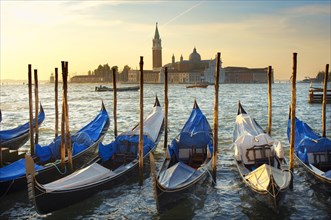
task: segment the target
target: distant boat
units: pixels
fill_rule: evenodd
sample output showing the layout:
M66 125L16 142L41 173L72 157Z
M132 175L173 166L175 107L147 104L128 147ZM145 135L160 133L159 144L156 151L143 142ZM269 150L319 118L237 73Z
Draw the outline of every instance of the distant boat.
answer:
M194 84L186 86L186 88L207 88L208 86L208 84L206 83L198 83Z
M129 86L127 87L118 87L117 86L116 91L135 91L139 90L139 86ZM99 87L95 87L95 91L98 92L113 91L113 88L108 87L100 85Z

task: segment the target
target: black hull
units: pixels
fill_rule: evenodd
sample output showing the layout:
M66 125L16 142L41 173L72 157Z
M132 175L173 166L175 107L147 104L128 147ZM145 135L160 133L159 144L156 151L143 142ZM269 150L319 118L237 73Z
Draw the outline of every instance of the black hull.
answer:
M210 160L206 163L205 167L206 169L204 173L196 179L188 184L174 189L167 189L162 186L159 182L160 181L156 180L157 197L159 209L159 212L164 212L172 208L178 204L178 202L183 201L181 200L187 199L187 195L194 192L196 189L198 187L207 179L211 164L211 160ZM166 159L165 159L160 170L160 171L165 170L166 170L169 164ZM158 173L157 179L159 178L160 172Z
M201 177L191 184L173 191L168 191L166 190L161 186L157 183L157 201L158 199L159 212L162 213L175 207L179 203L184 200L188 198L188 194L190 194L196 191L197 187L198 187L204 182L205 182L208 176L208 175L207 171L205 174L201 176Z
M3 148L7 148L11 150L16 150L18 149L26 143L29 139L29 132L25 133L25 134L18 137L14 139L12 139L3 143L1 143L1 147Z
M63 177L69 174L68 162L66 159L65 169L61 168L61 162L57 162L50 166L42 170L38 171L38 175L36 177L38 181L43 184L48 183ZM74 156L73 157L73 161L74 171L80 168L87 163L91 161L96 157L98 149L98 145L102 140L104 136L102 136L99 140L83 152ZM14 180L0 182L0 196L1 196L18 191L27 189L27 180L25 175Z
M263 190L257 190L252 187L251 186L249 182L245 179L244 174L239 171L242 169L240 169L239 165L235 159L238 170L239 175L240 174L242 180L245 184L247 188L251 191L252 195L253 196L254 196L260 201L267 204L271 207L273 208L277 208L282 202L284 199L286 192L289 189L287 188L283 190L280 190L276 188L274 193L273 194L272 189L269 185L269 189L267 191ZM277 196L272 196L275 195Z
M103 190L106 190L122 184L127 181L137 177L138 179L138 159L134 166L119 175L110 178L99 182L92 185L74 190L47 192L37 183L33 181L34 193L33 198L30 198L33 202L36 209L39 214L45 214L68 207L69 206L82 201L90 197L94 194ZM149 153L144 158L144 165L148 164ZM29 188L29 194L32 193Z

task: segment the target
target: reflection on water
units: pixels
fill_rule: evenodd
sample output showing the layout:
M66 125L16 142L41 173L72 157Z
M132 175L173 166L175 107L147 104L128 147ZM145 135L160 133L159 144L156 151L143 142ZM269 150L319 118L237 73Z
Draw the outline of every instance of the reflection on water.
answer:
M152 190L152 183L147 170L149 165L145 165L145 172L146 176L143 186L139 186L137 178L115 188L97 193L90 198L65 209L43 216L38 215L27 198L27 191L20 192L1 198L0 205L0 218L73 219L87 218L92 219L106 218L117 219L174 219L179 217L183 219L307 219L326 219L331 217L331 197L330 188L317 182L300 167L295 167L294 176L294 189L286 194L283 204L279 208L278 213L256 199L249 189L242 183L240 176L232 159L233 154L231 149L232 135L237 109L237 103L239 99L247 112L253 116L263 128L267 128L268 110L267 84L246 85L221 84L219 98L219 149L217 169L217 184L212 186L210 178L196 188L195 192L187 194L187 198L177 204L171 209L160 215L157 212ZM168 142L176 136L186 121L192 109L195 97L201 109L212 125L213 119L214 88L210 86L206 89L186 89L185 85L169 85L169 115ZM113 93L104 92L100 93L94 91L95 84L70 84L68 89L70 126L70 132L75 132L95 117L99 110L103 100L111 119L113 116ZM1 123L1 129L12 128L29 120L27 85L1 85L1 107L3 119ZM291 101L291 85L275 83L273 87L272 126L272 136L280 140L288 153L288 142L286 134L288 111L288 107ZM117 94L117 120L119 133L131 128L139 121L139 92L122 92ZM41 145L49 143L54 136L55 121L54 104L54 89L52 84L40 84L39 89L39 98L45 110L46 118L40 129L39 138ZM297 84L297 104L296 113L299 118L305 121L314 128L317 132L321 133L321 104L307 104L309 84ZM164 90L163 85L144 85L144 115L148 114L154 102L154 97L157 93L162 106L164 101ZM155 153L156 169L160 166L164 154L163 137ZM331 136L331 105L327 104L326 135ZM113 138L113 119L111 125L103 143L109 143Z

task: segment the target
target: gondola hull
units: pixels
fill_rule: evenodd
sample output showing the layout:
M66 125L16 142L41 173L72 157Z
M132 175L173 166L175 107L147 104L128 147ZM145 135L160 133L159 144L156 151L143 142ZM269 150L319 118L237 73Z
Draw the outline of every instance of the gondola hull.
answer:
M139 124L131 130L122 133L113 141L107 145L100 144L99 149L99 155L95 159L85 166L68 176L53 182L46 184L39 183L38 178L39 174L34 176L34 168L31 164L31 159L27 157L27 173L29 197L39 214L46 214L66 207L73 204L81 201L102 190L109 189L117 185L123 184L125 181L130 180L138 176L139 161L136 153L131 154L131 152L128 148L136 150L140 139L136 132L139 131ZM144 163L148 162L149 155L157 146L163 131L163 123L164 117L156 97L156 104L154 110L144 121L144 141L143 151ZM127 150L127 156L122 150ZM127 161L128 155L132 156ZM120 161L121 155L123 160Z
M60 160L56 162L50 164L46 167L38 172L37 180L43 184L53 181L69 174L68 160L66 160L64 169L62 168ZM98 141L83 152L78 155L73 156L73 169L75 170L80 168L87 163L93 159L97 153L98 148L98 144L103 140L104 134ZM0 181L0 196L22 190L27 189L27 180L25 175L20 177L19 177L14 180L6 181Z
M36 209L39 214L45 214L53 212L67 207L71 205L82 201L90 197L94 194L103 190L111 189L114 187L122 184L129 180L131 180L134 178L138 178L138 160L127 166L131 166L124 171L115 176L88 186L79 188L73 190L59 191L47 192L38 183L33 180L29 180L32 184L28 185L29 199L33 202ZM148 164L147 158L149 158L149 153L144 159L144 164ZM34 186L34 189L30 188Z
M329 185L331 184L331 179L324 176L315 171L312 167L306 164L295 154L295 157L296 159L303 168L308 172L308 174L312 176L318 180Z
M7 130L0 131L0 144L1 148L7 148L11 150L16 150L25 144L29 139L29 130L30 130L29 126L29 122L27 122L27 123L16 128L15 129ZM38 126L40 126L44 120L45 118L45 114L42 105L40 105L40 111L38 115ZM35 125L35 119L33 119L33 123L31 124Z
M156 178L157 198L160 210L160 211L165 210L176 204L176 201L181 200L188 192L192 192L197 186L197 184L203 182L208 175L211 165L211 157L213 149L213 142L211 128L206 118L195 101L193 109L190 116L186 122L178 136L172 140L172 144L168 146L166 156Z
M172 208L182 200L187 199L187 195L194 192L197 187L205 181L208 177L210 169L210 161L206 166L206 170L200 176L189 183L175 189L168 189L163 186L157 181L156 180L157 188L157 197L158 202L159 210L161 213L168 210Z
M271 184L270 184L264 189L260 189L254 186L254 184L248 180L247 179L247 172L242 171L245 169L243 164L235 160L238 171L245 185L250 189L252 193L254 193L257 199L275 208L279 206L283 202L286 192L288 188L287 187L283 188L275 187L273 189ZM291 179L291 175L289 170L285 170L287 171L283 171L288 173L287 177ZM270 178L275 178L271 176ZM273 179L271 182L274 181Z
M76 142L72 142L72 145L77 144L78 148L72 157L73 167L73 171L80 168L87 163L95 158L98 150L98 145L103 139L110 125L109 116L102 103L102 109L95 119L93 120L74 135L72 135L72 138L76 138ZM1 168L0 172L1 176L0 185L0 196L20 190L26 189L25 160L21 159L22 160L16 161L11 164ZM64 167L62 167L59 158L55 161L51 159L52 155L48 155L50 159L40 160L44 156L44 152L40 154L40 158L37 154L33 156L33 160L36 167L38 167L38 181L43 184L63 177L73 172L69 169L68 158L65 158ZM55 146L56 144L61 144L61 137L59 137L49 145L43 147L39 147L39 149L49 149L49 146ZM85 145L80 141L89 139L88 144ZM84 146L84 148L80 147Z
M280 142L271 138L272 137L265 133L262 128L243 108L239 102L238 107L238 111L235 123L233 138L234 160L236 164L239 173L246 186L255 194L258 199L265 202L275 209L281 202L284 194L289 188L292 177L289 167L284 156L284 152Z
M331 185L331 141L328 137L323 137L319 134L313 131L313 129L306 123L302 121L295 117L295 131L294 146L295 156L298 162L302 165L305 170L319 181L326 184ZM290 143L291 119L288 120L287 135Z

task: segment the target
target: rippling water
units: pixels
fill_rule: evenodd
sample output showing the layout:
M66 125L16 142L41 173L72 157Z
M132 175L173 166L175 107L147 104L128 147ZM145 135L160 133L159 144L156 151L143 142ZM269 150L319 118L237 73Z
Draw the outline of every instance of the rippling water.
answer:
M219 98L219 151L217 165L217 184L212 186L210 178L196 188L195 192L187 195L187 199L179 203L174 207L161 215L157 214L153 193L151 178L147 174L143 186L139 186L137 179L115 188L100 192L88 199L65 209L43 216L37 214L33 206L28 200L26 191L15 193L1 198L0 205L0 219L28 219L32 218L41 219L98 219L102 218L111 219L209 219L331 219L331 189L319 184L300 167L295 166L294 177L294 189L287 192L284 202L279 208L277 212L257 200L251 192L242 182L233 160L231 148L232 136L237 109L237 103L239 99L248 113L255 117L258 122L263 128L267 128L268 110L267 84L253 84L241 85L229 84L225 85L221 84ZM176 136L186 121L191 111L195 98L211 124L213 120L214 87L210 86L206 89L186 89L184 85L173 85L169 84L169 117L168 142ZM94 91L95 84L69 84L69 114L70 132L75 132L95 117L101 107L101 100L103 100L111 118L113 118L113 93L109 92L98 93ZM26 85L1 85L1 107L3 118L0 129L9 129L28 121L28 89ZM288 143L286 134L288 113L288 107L291 101L291 84L274 83L272 88L273 100L272 136L282 142L288 156ZM139 92L119 92L117 104L118 133L129 129L139 121ZM50 142L54 136L55 120L54 111L54 89L52 84L40 84L39 89L39 98L45 110L46 118L40 129L39 141L42 145ZM317 132L321 133L321 104L311 104L307 103L309 84L301 84L297 83L297 102L296 115L314 128ZM163 85L144 85L144 110L145 115L149 112L153 104L156 93L163 106L164 100L164 90ZM162 137L155 154L156 168L160 167L164 151ZM326 117L327 136L331 138L331 105L328 103ZM108 144L113 138L113 120L111 120L111 126L103 142ZM27 144L23 147L29 148Z

